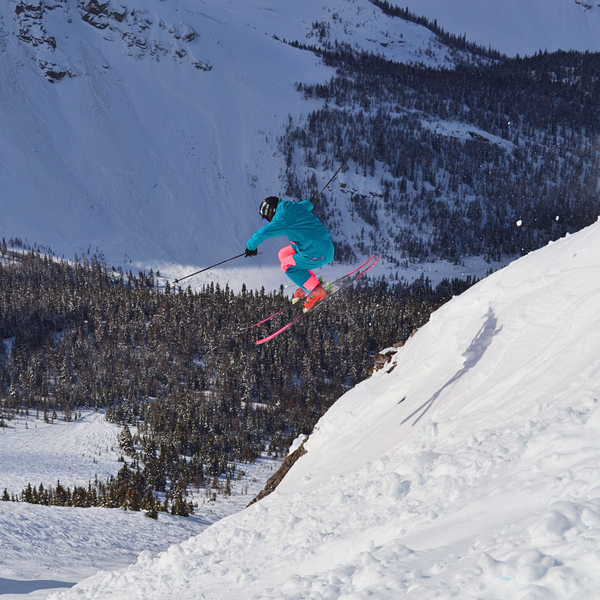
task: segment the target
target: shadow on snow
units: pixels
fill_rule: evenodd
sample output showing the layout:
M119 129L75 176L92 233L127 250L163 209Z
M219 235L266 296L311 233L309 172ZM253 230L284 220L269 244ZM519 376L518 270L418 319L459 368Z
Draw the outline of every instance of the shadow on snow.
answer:
M28 594L35 591L47 589L62 588L68 588L73 587L76 583L47 580L17 580L0 578L0 596L7 594Z
M442 392L454 384L479 362L492 342L493 338L502 331L502 327L496 330L497 320L491 306L486 315L484 324L468 348L462 355L465 359L463 366L444 386L434 393L432 397L420 406L407 417L403 420L401 424L405 423L419 413L421 413L412 424L412 426L416 425L420 420L431 408Z

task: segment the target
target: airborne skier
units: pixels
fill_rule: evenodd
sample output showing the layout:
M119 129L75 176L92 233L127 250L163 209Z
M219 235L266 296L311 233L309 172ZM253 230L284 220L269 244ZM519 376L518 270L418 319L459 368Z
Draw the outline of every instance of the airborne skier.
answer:
M268 238L286 235L290 241L290 245L281 249L278 254L282 269L286 274L298 287L294 294L295 300L304 300L304 310L310 309L318 302L326 297L327 293L311 269L318 268L332 261L334 257L334 245L327 229L313 213L313 203L309 201L294 202L280 199L275 196L271 196L262 201L259 212L266 224L252 235L246 245L245 257L255 256L259 245Z

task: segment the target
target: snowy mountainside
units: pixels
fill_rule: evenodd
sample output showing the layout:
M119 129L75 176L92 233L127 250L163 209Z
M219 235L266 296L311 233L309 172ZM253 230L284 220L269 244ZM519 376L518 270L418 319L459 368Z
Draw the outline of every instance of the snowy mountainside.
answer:
M264 456L255 463L242 465L230 496L218 495L208 499L206 489L189 488L190 498L198 506L188 519L161 512L157 520L147 518L144 512L100 507L84 508L34 505L23 502L0 501L0 596L5 600L19 599L30 590L38 590L30 598L46 598L50 587L67 587L102 570L113 570L127 566L143 551L159 552L196 535L221 518L242 509L260 492L265 482L281 464L280 460ZM64 487L86 486L96 478L101 481L116 475L123 463L118 461L121 453L118 439L121 428L105 419L104 411L83 410L76 419L69 421L58 419L50 422L32 410L29 414L2 420L0 428L0 495L19 496L29 483L33 486L55 487L58 479Z
M392 3L434 20L445 30L457 35L465 35L470 40L486 47L490 46L510 56L521 55L532 55L541 50L555 51L559 50L600 51L600 4L586 0L531 0L525 3L519 0L504 0L500 2L480 2L476 0L455 0L451 3L440 0L407 0Z
M319 422L305 446L308 452L296 463L277 490L259 503L210 527L200 535L157 556L145 553L129 569L97 575L67 591L50 595L57 600L93 598L213 598L298 600L304 598L481 598L535 600L550 598L591 600L600 594L600 357L600 281L597 276L600 253L600 222L521 258L443 306L394 356L387 366L343 396Z
M456 56L426 27L388 16L367 0L337 0L326 5L315 0L283 3L272 0L217 2L182 0L33 0L8 0L0 5L0 183L4 192L0 234L7 239L17 237L71 258L74 253L96 255L124 268L157 268L170 280L237 253L259 223L255 205L265 195L285 192L285 159L276 141L284 134L289 115L297 122L323 103L303 100L295 86L327 82L335 72L310 52L289 46L284 40L317 45L323 40L344 42L399 62L452 67ZM275 256L279 241L265 243L263 254L255 260L234 262L219 274L223 282L276 287L287 280L278 269ZM455 7L438 6L434 17L444 24L443 14L455 15ZM318 184L324 184L338 164L318 172ZM558 19L562 13L550 9L543 18ZM194 286L207 279L190 279ZM564 45L574 48L575 38ZM505 0L516 15L521 13Z
M158 268L171 277L237 253L258 225L257 204L265 195L280 192L283 157L277 152L276 139L282 133L289 114L297 116L315 104L304 102L293 86L296 82L325 82L333 73L308 52L290 47L282 39L310 40L314 34L312 22L331 18L331 8L313 0L301 3L257 2L192 2L188 0L107 2L91 0L11 0L0 7L0 182L4 193L0 235L34 242L70 258L76 253L98 254L117 266ZM405 60L421 60L432 64L447 63L443 49L425 54L434 37L427 29L408 23L392 22L365 0L339 3L339 35ZM406 36L401 44L381 46L389 31ZM249 269L273 264L272 252L265 252ZM246 265L228 275L240 280Z

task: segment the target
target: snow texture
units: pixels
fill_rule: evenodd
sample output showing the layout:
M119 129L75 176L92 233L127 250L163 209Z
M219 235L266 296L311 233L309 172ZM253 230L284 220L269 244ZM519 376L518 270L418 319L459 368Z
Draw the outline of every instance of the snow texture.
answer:
M53 600L120 598L152 600L166 597L216 599L220 598L269 600L397 598L527 600L558 599L591 600L600 596L600 332L599 223L515 261L443 306L394 356L389 364L343 396L320 421L305 445L306 451L274 493L251 507L216 523L203 533L156 556L146 551L131 568L97 575L66 591L51 593Z
M119 427L105 421L104 412L85 411L81 419L70 422L58 420L52 424L44 422L43 418L37 419L13 419L6 428L0 429L0 485L2 490L7 489L9 493L19 493L30 483L37 486L41 483L53 485L59 480L66 485L87 486L89 481L93 481L96 474L102 481L115 473L115 467L121 453L118 440ZM54 480L48 479L51 473Z

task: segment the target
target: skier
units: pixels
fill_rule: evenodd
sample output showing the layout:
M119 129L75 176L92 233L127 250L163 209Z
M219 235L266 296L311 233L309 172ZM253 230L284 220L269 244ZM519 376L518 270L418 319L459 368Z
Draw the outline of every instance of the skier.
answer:
M278 254L282 269L286 274L298 287L294 294L295 301L304 300L304 311L310 309L319 301L326 297L327 293L311 269L320 267L332 261L334 257L334 246L329 232L312 212L313 204L309 201L294 202L280 199L274 195L263 200L260 206L259 213L267 224L254 233L247 242L245 256L257 256L258 246L268 238L286 235L290 241L290 245L281 249Z

